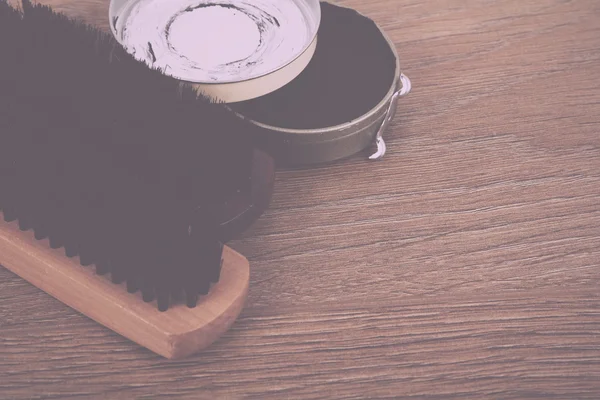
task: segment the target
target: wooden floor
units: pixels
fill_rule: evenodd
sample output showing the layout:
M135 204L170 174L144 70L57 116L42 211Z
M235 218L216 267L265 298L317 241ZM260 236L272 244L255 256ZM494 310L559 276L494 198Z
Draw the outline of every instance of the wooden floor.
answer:
M391 398L466 399L600 399L600 2L596 0L362 0L336 1L355 8L377 21L396 42L405 73L413 80L413 93L400 101L397 117L387 137L389 153L382 162L370 163L361 155L328 167L278 172L272 209L240 240L230 244L251 260L250 297L242 314L231 331L205 352L181 362L167 362L80 315L0 267L0 399L67 398L129 399L140 398L241 399ZM58 9L106 28L108 0L44 0Z

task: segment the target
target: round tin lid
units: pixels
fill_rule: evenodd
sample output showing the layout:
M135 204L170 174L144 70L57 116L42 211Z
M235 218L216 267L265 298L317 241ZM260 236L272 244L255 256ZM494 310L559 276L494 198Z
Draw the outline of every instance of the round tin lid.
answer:
M111 0L109 8L110 27L115 37L124 48L136 58L172 77L191 83L206 84L223 84L247 81L268 75L290 64L313 46L320 22L320 5L318 0L168 0Z

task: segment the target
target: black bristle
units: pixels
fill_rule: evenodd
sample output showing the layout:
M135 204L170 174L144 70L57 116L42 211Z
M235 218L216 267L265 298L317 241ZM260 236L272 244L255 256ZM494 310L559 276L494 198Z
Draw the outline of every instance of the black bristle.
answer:
M62 237L60 233L56 233L49 236L49 244L50 248L55 249L57 249L63 246L63 244Z
M15 210L13 208L9 207L5 207L3 210L3 217L4 221L8 222L12 222L16 220L17 218L17 214Z
M94 260L92 256L91 252L84 250L86 249L81 249L79 254L81 266L89 266L93 264L94 264Z
M103 275L107 274L110 270L109 263L108 261L104 261L95 264L95 270L97 275Z
M25 215L20 217L18 222L19 226L19 229L23 231L26 231L32 228L31 222L31 218L29 215Z
M143 301L147 302L151 302L153 301L155 297L154 292L153 290L148 288L149 289L142 289L142 293Z
M116 269L112 271L111 272L111 281L116 284L119 284L125 282L126 278L125 274L123 273L122 269Z
M135 280L131 278L127 280L126 284L127 286L127 290L129 293L133 293L137 292L139 288Z
M185 299L184 295L184 291L182 287L176 287L175 289L174 287L170 295L171 297L171 302L174 303L180 303Z
M199 293L205 294L219 277L222 247L218 237L216 216L224 200L248 183L253 149L248 132L252 128L225 107L198 96L194 90L134 59L110 35L56 13L47 7L24 0L21 13L0 0L0 132L0 208L6 221L19 220L21 229L34 229L37 240L48 237L52 248L63 247L67 257L79 255L82 266L95 264L98 275L109 273L115 282L127 281L128 292L141 289L144 301L151 302L156 296L159 309L166 310L177 298L170 293L185 291L187 305L195 305ZM193 241L188 236L188 226L196 226Z
M40 240L47 238L47 230L40 224L36 226L34 232L35 239Z
M70 258L74 257L78 255L78 251L76 246L72 245L66 245L65 248L65 256ZM84 265L83 262L82 265Z
M117 272L111 273L111 281L116 284L120 284L126 281L126 279L120 271L115 271Z
M186 303L187 307L192 308L196 307L199 298L198 293L195 292L195 290L190 289L190 291L186 291Z
M157 294L156 295L157 299L157 303L159 311L166 311L169 307L170 293L168 289L168 288L161 287L161 288L157 290Z

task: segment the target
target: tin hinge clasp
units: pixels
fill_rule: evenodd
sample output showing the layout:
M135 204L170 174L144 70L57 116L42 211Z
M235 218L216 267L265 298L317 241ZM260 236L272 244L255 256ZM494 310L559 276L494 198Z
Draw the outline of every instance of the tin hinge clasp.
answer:
M382 135L393 119L396 113L398 99L410 93L412 87L410 79L401 73L397 85L397 90L392 97L384 119L377 133L375 142L378 150L368 158L371 160L378 160L382 159L386 152L386 145Z

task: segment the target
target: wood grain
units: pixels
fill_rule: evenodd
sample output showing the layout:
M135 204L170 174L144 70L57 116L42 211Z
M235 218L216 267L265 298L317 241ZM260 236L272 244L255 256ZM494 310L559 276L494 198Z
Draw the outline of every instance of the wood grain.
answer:
M387 134L388 153L382 162L371 163L362 155L328 166L307 170L278 171L272 207L233 247L249 258L252 265L248 303L232 330L206 351L183 362L164 361L62 305L5 270L0 271L0 399L71 398L309 399L330 398L525 399L529 398L600 399L600 3L595 0L439 0L427 2L408 0L336 1L355 8L377 21L396 43L404 71L413 81L413 93L402 99L392 128ZM79 18L105 26L107 0L43 0Z

